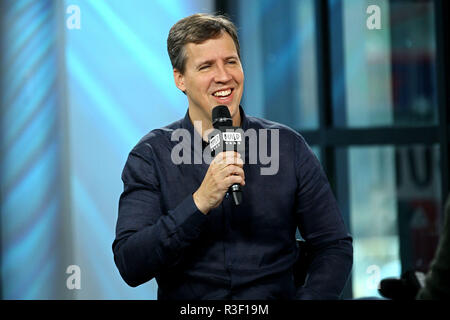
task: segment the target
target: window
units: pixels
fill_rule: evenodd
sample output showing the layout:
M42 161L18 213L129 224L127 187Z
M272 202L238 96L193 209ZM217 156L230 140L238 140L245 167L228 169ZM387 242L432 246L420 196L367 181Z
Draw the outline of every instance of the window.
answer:
M402 272L413 269L427 271L439 238L442 206L448 193L448 160L449 124L445 92L448 70L448 44L445 40L445 0L381 0L376 2L380 10L381 29L370 30L365 23L370 15L366 10L372 1L335 0L241 1L216 1L218 11L227 12L239 27L244 70L246 74L246 89L243 104L248 113L286 124L299 131L318 154L337 198L346 223L354 238L354 265L350 281L344 291L343 298L361 298L378 296L377 283L385 277L399 277Z

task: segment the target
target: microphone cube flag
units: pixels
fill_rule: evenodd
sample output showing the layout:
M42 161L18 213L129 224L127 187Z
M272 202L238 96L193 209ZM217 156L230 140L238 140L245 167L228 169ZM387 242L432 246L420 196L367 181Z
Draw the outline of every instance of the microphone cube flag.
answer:
M208 136L209 146L215 157L219 153L223 151L236 151L240 153L243 159L245 152L244 137L244 133L242 129L238 127L222 127L218 129L214 129Z

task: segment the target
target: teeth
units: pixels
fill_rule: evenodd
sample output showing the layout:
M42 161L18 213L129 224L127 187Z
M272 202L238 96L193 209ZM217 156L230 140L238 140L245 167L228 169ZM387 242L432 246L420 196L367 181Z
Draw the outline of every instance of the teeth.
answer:
M227 89L229 90L219 91L214 93L213 95L219 97L219 96L222 97L227 96L231 94L231 89Z

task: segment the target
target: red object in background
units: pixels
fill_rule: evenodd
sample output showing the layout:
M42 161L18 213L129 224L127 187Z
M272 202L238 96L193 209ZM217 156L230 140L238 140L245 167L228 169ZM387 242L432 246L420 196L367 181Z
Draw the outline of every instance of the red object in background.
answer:
M424 272L427 272L430 264L435 254L439 239L439 232L440 228L439 213L435 200L414 200L410 202L411 213L412 215L410 222L412 255L414 269Z

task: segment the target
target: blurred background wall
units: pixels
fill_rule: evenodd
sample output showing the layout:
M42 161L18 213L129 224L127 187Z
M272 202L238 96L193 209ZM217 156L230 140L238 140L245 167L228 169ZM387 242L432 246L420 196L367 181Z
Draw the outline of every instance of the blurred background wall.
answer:
M114 265L111 245L114 237L118 200L123 187L120 176L129 151L149 131L183 117L187 108L186 97L174 86L170 62L166 52L166 40L169 29L177 20L197 12L226 12L238 26L246 81L242 104L249 114L284 123L301 132L322 162L337 197L347 225L354 238L355 259L351 278L344 292L344 298L376 297L378 280L412 269L427 271L439 238L443 202L448 192L448 101L446 97L448 64L445 45L443 1L357 0L190 0L103 0L0 0L1 69L0 86L0 211L0 286L2 299L155 299L157 287L155 280L135 288L127 287ZM77 266L80 272L80 289L68 285L74 272L68 266ZM378 7L381 26L369 28L374 12L367 9L374 4Z

